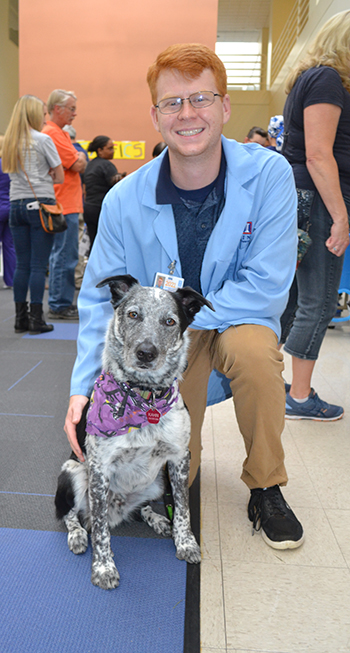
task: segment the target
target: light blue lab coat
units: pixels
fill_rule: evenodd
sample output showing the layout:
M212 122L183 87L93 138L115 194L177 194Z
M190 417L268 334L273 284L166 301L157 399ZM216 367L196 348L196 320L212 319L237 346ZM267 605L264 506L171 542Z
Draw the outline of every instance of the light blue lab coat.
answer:
M297 249L296 194L292 169L284 157L253 143L243 144L221 137L227 163L225 186L225 206L209 239L204 256L201 274L202 293L214 304L215 312L203 307L190 327L198 329L217 329L220 333L231 325L249 323L268 326L280 337L280 317L286 305L295 270ZM93 384L100 371L102 346L108 321L112 314L109 286L96 290L96 284L109 276L128 273L138 279L142 285L152 286L157 272L168 273L170 264L175 261L175 276L182 277L172 205L157 205L155 192L162 154L113 187L105 197L101 212L97 236L90 255L78 301L80 320L77 357L72 375L71 394L90 395ZM207 403L225 399L225 392L214 376L211 381L212 391Z

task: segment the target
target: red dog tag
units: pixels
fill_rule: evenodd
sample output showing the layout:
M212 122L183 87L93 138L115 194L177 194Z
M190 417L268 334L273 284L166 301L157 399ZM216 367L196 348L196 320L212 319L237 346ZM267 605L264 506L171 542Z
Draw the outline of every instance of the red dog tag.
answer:
M150 408L146 413L147 421L151 424L158 424L161 416L160 412L156 409L154 408Z

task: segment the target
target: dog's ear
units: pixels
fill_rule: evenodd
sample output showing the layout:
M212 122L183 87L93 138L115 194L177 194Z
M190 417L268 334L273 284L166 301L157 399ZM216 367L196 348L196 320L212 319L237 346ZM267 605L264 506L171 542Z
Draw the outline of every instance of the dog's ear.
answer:
M107 278L97 284L95 288L100 288L108 284L112 295L111 301L113 308L116 308L120 303L126 294L128 293L132 286L139 283L137 279L128 274L124 275L120 275Z
M211 303L202 295L188 286L179 289L175 292L173 294L177 300L181 304L187 323L188 327L193 321L197 312L203 307L201 306L207 306L211 310L215 311Z

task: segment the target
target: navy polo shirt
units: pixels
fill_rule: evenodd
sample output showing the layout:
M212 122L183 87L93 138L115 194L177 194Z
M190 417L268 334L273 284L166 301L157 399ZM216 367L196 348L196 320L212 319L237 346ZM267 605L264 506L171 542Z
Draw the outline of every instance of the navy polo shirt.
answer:
M202 263L206 246L212 231L220 215L225 203L225 192L226 159L222 149L221 163L218 176L211 184L202 188L190 191L181 189L175 186L170 177L170 167L168 151L165 153L160 170L156 188L156 198L157 204L172 204L175 222L179 254L184 284L189 286L201 293L200 278Z

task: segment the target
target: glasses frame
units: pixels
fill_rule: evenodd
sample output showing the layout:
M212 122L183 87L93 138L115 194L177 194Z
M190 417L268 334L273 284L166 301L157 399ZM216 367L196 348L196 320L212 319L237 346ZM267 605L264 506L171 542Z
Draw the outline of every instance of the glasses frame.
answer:
M56 105L63 109L68 109L71 113L75 113L77 108L75 107L77 106L69 107L65 104L63 105Z
M165 112L161 109L159 105L162 100L157 104L153 105L164 115L169 115L177 113L181 111L184 101L188 100L192 107L196 110L202 109L203 108L207 108L212 105L215 101L215 97L224 97L221 94L206 90L207 91L199 91L192 93L189 97L185 98L176 97L164 98L164 100L180 100L178 107L175 107L175 110L169 112ZM202 93L210 93L214 96L211 102L203 107L196 107L192 104L191 97L199 95Z

